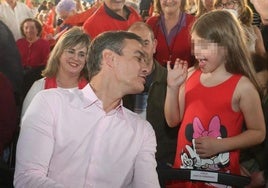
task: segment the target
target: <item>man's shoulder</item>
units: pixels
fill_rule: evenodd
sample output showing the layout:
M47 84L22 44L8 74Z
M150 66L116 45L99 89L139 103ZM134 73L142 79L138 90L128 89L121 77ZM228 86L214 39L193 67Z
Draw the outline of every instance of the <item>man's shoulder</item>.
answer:
M156 71L155 75L156 74L155 78L159 81L166 83L167 81L167 69L161 65L160 64L158 61L154 60L155 66L155 73Z
M92 21L97 19L98 20L103 18L101 17L105 15L106 16L107 14L104 9L104 5L100 5L102 6L98 7L97 11L96 9L95 12L92 14L91 14L85 22L86 23L92 22Z
M136 113L130 110L125 107L122 107L124 112L124 115L128 122L129 120L130 124L134 130L135 129L137 131L149 131L149 132L153 131L153 129L151 125L147 120L143 119Z
M144 124L149 124L149 122L141 118L138 114L123 106L122 109L123 107L124 114L125 116L128 120L138 122Z

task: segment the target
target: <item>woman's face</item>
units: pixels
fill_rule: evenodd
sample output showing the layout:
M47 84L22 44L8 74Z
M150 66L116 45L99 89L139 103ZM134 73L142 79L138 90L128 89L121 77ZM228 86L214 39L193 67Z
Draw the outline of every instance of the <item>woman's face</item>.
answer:
M229 11L230 12L236 16L234 17L238 17L241 13L241 4L239 4L239 2L235 0L222 0L218 2L215 7L217 9L225 9Z
M76 45L76 46L65 49L60 57L60 59L59 70L60 74L65 74L69 76L79 76L81 72L85 65L86 61L87 50L86 46L80 44Z
M24 23L23 27L23 31L26 39L28 40L32 40L36 38L37 36L38 38L38 31L34 21L28 21Z
M203 5L207 11L209 11L213 10L213 8L214 0L201 0Z
M218 4L217 2L216 8L219 9L232 9L237 10L239 5L238 6L238 2L235 0L221 0L221 2L220 0Z
M176 12L180 11L181 4L181 0L160 0L160 2L161 8L164 14L169 14L178 13Z

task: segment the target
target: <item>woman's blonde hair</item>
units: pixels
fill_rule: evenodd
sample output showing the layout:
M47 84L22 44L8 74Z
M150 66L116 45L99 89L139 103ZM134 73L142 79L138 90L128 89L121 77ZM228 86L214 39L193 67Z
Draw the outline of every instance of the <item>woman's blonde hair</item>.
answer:
M55 77L57 74L59 69L60 59L60 58L63 53L65 49L71 48L79 44L80 45L85 46L88 50L90 42L90 39L88 35L83 32L83 30L78 27L73 27L64 33L59 39L50 54L46 67L42 72L42 76L47 77ZM81 72L80 75L86 78L88 77L88 72L86 66L85 66Z

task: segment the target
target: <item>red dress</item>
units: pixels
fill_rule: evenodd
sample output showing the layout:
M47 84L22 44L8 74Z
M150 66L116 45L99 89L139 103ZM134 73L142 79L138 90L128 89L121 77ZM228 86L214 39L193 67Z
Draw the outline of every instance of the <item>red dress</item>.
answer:
M244 118L241 112L234 112L232 109L232 97L237 84L241 77L241 75L234 75L219 85L211 87L205 87L200 82L201 71L197 69L186 82L185 95L185 113L179 130L177 146L177 151L175 159L174 167L181 168L216 171L220 171L226 173L240 174L239 161L239 156L240 152L237 150L219 154L208 159L202 159L196 154L194 146L194 139L203 136L207 136L214 137L219 139L227 137L232 137L241 133ZM182 187L186 188L191 187L196 187L200 188L207 187L212 187L201 183L188 182L174 187Z

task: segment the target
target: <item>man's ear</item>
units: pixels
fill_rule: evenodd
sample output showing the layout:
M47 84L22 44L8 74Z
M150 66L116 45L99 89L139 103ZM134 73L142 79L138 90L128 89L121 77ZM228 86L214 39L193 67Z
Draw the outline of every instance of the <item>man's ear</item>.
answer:
M104 49L102 53L103 58L103 62L109 66L111 67L114 66L114 52L108 49Z
M154 47L153 53L156 53L156 49L158 41L156 40L158 39L154 39L153 42L153 49Z

